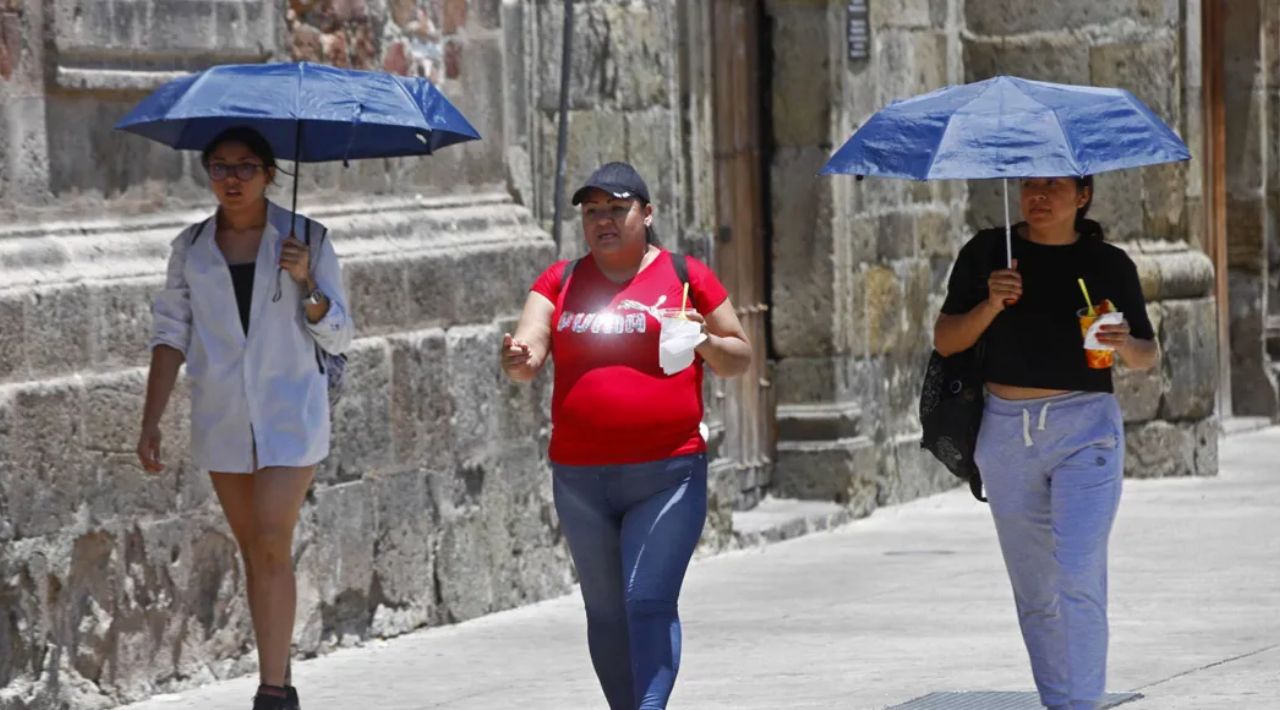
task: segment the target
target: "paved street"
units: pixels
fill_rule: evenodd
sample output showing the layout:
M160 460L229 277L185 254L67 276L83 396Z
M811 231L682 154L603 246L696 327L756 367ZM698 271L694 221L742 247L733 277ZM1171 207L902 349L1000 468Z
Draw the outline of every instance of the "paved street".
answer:
M988 512L961 490L896 507L826 533L698 561L691 570L682 604L686 643L685 658L672 708L743 710L760 708L881 709L937 691L1030 690L1032 686ZM1227 438L1222 449L1222 475L1215 479L1128 481L1112 545L1112 690L1141 692L1145 698L1124 705L1125 710L1274 710L1280 700L1280 428ZM601 708L602 703L587 657L580 601L574 596L334 654L296 666L295 675L307 710L450 708L460 710ZM241 679L132 706L132 710L248 708L255 682Z

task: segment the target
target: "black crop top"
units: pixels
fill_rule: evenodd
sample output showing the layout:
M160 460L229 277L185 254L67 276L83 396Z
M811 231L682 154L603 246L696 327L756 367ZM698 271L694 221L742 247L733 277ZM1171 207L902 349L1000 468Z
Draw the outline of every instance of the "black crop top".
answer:
M1077 311L1086 305L1076 279L1083 278L1096 305L1107 297L1125 315L1135 339L1154 339L1135 265L1124 251L1099 239L1085 237L1070 245L1043 245L1020 238L1015 227L1012 248L1024 286L1021 300L1000 313L984 334L983 380L1013 386L1076 391L1113 392L1111 370L1087 368ZM988 297L987 280L992 271L1005 267L1005 230L998 228L981 231L962 248L952 269L942 313L955 315L967 313Z
M242 264L230 264L229 268L242 326L246 335L248 333L255 275L256 264L251 262Z

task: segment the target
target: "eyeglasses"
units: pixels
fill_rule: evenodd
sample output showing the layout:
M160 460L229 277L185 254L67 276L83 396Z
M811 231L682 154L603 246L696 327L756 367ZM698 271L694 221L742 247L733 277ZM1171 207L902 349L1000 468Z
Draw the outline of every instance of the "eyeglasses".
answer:
M259 170L264 168L263 164L253 163L241 163L233 165L222 163L213 163L208 166L207 171L210 179L216 182L220 182L233 175L241 182L245 182L254 178Z
M636 203L632 202L625 205L595 204L583 206L583 214L584 220L597 220L603 218L607 218L617 222L624 220Z

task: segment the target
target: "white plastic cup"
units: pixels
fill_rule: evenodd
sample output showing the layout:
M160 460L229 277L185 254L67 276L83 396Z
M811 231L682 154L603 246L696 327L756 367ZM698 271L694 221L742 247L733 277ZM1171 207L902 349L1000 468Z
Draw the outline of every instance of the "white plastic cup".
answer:
M659 364L665 374L674 375L688 367L694 362L695 348L705 340L701 324L683 316L681 309L664 309L659 312L660 331L659 352Z

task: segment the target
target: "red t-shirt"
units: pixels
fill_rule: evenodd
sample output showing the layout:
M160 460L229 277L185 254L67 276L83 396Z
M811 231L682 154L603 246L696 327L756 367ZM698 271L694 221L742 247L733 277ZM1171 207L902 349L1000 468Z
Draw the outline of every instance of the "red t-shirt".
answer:
M556 304L552 322L551 351L555 367L549 459L563 465L605 465L648 462L707 450L698 428L703 414L701 356L696 356L693 365L669 377L660 370L658 355L660 322L635 304L654 306L665 295L661 308L680 307L683 286L675 272L670 253L665 251L627 283L617 284L607 279L588 255L571 272L567 292L562 295L562 276L569 261L558 261L541 274L531 289ZM711 270L697 259L687 258L691 308L705 315L721 305L729 295Z

